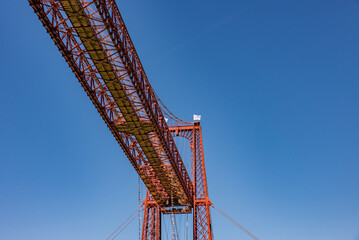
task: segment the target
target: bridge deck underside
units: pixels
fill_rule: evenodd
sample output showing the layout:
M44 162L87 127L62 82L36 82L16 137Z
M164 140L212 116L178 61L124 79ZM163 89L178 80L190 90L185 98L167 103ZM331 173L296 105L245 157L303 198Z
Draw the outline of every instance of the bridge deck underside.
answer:
M160 152L159 149L163 149L159 141L153 142L156 137L156 133L154 128L150 121L144 119L139 113L133 101L125 87L121 81L121 77L114 67L101 41L98 36L98 33L92 24L86 13L82 4L79 0L61 0L59 2L76 32L80 40L86 51L86 54L90 57L94 65L101 77L120 111L123 118L121 123L116 125L118 132L125 132L133 135L139 144L142 151L149 163L149 166L142 165L137 171L156 201L161 205L165 204L164 199L171 197L178 199L178 205L188 205L193 201L184 194L185 190L180 183L179 176L177 176L171 164L165 162L163 156L166 152Z

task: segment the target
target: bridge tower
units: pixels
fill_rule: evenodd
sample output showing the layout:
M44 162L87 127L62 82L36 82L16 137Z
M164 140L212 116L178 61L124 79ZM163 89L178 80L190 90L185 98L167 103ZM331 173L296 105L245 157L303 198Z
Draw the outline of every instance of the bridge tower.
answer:
M177 207L162 208L154 201L150 193L147 190L146 198L144 201L144 214L141 240L161 240L161 214L182 214L188 212L192 212L193 218L193 240L213 240L210 210L211 203L208 195L208 191L206 173L203 149L202 132L201 127L199 122L194 122L194 123L181 126L170 127L171 134L175 137L182 137L188 139L191 149L191 161L193 172L192 176L193 190L194 191L193 204L192 208L175 208Z

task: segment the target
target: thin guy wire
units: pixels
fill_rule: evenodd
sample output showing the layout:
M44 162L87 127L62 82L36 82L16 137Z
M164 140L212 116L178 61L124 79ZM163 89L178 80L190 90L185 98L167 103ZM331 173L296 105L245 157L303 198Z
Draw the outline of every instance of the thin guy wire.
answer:
M216 206L212 204L212 207L216 210L226 218L248 235L252 238L256 240L260 240L245 228L229 216L217 207Z
M115 231L105 240L109 240L112 236L114 234L129 220L138 210L139 209L143 206L141 205L140 207L133 212L130 216L131 217L128 217Z
M120 230L111 240L115 239L129 224L137 218L137 216L134 216L131 221L126 224L123 228L123 229Z

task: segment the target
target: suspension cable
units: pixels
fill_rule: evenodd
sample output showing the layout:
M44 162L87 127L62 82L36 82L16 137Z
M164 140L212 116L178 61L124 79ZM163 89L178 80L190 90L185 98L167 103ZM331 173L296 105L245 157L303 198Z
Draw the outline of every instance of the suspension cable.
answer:
M174 228L176 232L176 235L178 240L181 239L179 237L179 233L177 225L176 216L175 214L174 217L174 222L175 228Z
M190 124L190 122L188 122L184 121L173 114L161 100L158 96L156 92L153 90L154 93L158 101L159 102L164 113L166 115L173 120L178 123L186 124Z
M172 240L176 239L174 221L174 216L173 209L174 205L173 192L173 178L171 175L171 217L172 233Z
M188 240L188 226L189 228L188 224L189 226L188 221L188 213L186 213L187 218L186 221L186 240Z
M105 240L109 240L122 226L134 216L137 212L143 205L143 204L139 206L139 208L134 211L130 216L131 217L128 217L115 231ZM129 223L120 231L120 232L124 229L126 228ZM135 219L133 219L129 222L131 222ZM115 236L116 237L118 234ZM137 217L136 215L135 217Z
M130 220L117 234L110 240L114 240L127 226L138 217L136 216L135 216L131 219L133 220Z
M167 227L166 226L166 222L165 215L161 216L163 217L163 221L165 229L166 235L167 240L169 240L168 235Z
M138 211L139 223L139 240L141 240L141 209L140 207L142 203L141 202L141 179L139 175L138 178L138 189L139 187L138 193L139 207Z
M245 228L229 216L221 210L216 206L213 204L212 203L212 207L216 210L226 218L230 221L237 227L239 228L248 235L252 238L256 240L260 240Z

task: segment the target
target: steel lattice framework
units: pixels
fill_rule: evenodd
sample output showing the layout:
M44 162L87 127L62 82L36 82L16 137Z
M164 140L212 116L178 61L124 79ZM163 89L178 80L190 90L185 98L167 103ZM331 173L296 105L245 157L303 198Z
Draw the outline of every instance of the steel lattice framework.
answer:
M142 239L161 239L161 214L193 212L193 239L212 239L212 234L209 208L211 204L208 195L203 152L201 128L198 122L175 127L168 127L158 101L146 75L115 1L111 0L29 0L30 4L98 111L148 189L145 205ZM192 152L193 173L192 182L182 160L172 135L185 137L190 141Z
M194 201L193 210L193 239L212 239L212 227L210 213L210 209L211 203L208 194L207 180L206 175L204 155L203 151L202 130L199 122L194 122L193 125L172 127L170 129L174 136L179 136L187 138L189 140L192 152L193 184L194 192L193 203Z

